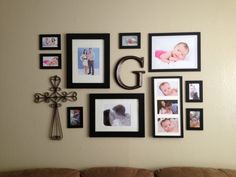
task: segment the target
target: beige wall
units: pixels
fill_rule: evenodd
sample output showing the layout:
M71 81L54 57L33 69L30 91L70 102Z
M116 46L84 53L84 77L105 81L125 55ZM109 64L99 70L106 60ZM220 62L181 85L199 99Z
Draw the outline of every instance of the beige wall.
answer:
M177 1L169 0L38 0L0 0L0 89L0 170L17 169L39 167L65 167L82 169L97 166L123 166L142 167L152 169L173 166L196 166L230 168L236 169L236 94L235 90L236 82L236 25L235 21L236 13L236 0L181 0ZM49 88L48 77L57 74L62 77L62 88L65 89L66 58L65 53L65 33L111 33L111 53L110 57L111 65L111 84L110 89L78 89L78 102L66 103L59 109L65 138L61 141L52 141L48 139L48 131L50 123L51 110L47 104L34 104L32 95L37 92L42 92ZM88 99L88 93L123 93L127 91L119 87L113 79L113 68L118 59L127 55L135 55L145 57L145 70L144 87L127 92L145 93L145 138L89 138L88 133L89 126ZM183 103L184 113L186 108L195 107L204 108L204 131L185 131L184 139L164 139L152 138L151 82L149 77L156 76L173 76L171 75L183 76L183 81L199 79L204 81L204 103ZM174 72L148 73L148 33L169 32L194 32L201 31L202 67L202 72ZM39 70L38 35L46 33L62 33L62 70ZM142 48L135 50L118 50L118 36L119 32L142 32ZM66 129L66 106L84 106L84 129ZM127 71L128 80L132 84L133 76Z

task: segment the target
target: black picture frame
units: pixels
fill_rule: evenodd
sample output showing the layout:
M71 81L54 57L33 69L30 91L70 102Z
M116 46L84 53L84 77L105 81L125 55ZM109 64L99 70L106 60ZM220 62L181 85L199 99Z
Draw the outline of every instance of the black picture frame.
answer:
M203 118L203 109L201 108L187 108L186 111L186 129L189 130L203 130L203 123L204 119Z
M185 71L201 71L201 44L200 40L201 32L181 32L177 33L148 33L149 45L149 72L164 72Z
M201 80L190 80L192 81L188 80L190 81L185 81L185 101L188 102L203 102L203 81Z
M183 126L183 111L182 106L183 108L182 95L182 76L165 76L161 77L152 77L152 93L153 99L152 97L153 121L153 137L164 138L182 138L184 137Z
M67 107L67 128L83 128L83 107Z
M80 34L66 34L67 50L67 88L110 88L110 34L106 33L97 34L95 33L84 34L78 33ZM88 52L91 51L93 52Z
M90 94L89 99L90 97L90 137L144 137L145 135L144 108L144 94L134 94Z
M119 33L119 48L122 49L136 49L141 47L141 33L135 32L133 33Z
M40 34L39 37L39 49L42 50L60 50L61 48L61 35L59 34Z
M43 53L44 54L40 54L40 69L61 69L61 54L56 53L52 53L48 54L47 52L47 54Z

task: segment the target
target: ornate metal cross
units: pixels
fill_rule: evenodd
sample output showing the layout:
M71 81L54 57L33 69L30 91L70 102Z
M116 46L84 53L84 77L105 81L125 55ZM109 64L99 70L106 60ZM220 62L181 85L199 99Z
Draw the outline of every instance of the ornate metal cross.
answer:
M50 82L52 86L49 90L51 91L51 93L47 92L43 93L44 94L38 93L34 94L34 102L37 103L45 102L46 103L51 103L49 104L53 109L53 116L50 131L50 139L55 140L61 140L63 137L62 129L60 119L58 107L62 106L60 102L72 101L76 101L77 99L77 93L75 92L70 92L68 93L64 91L60 92L61 90L61 88L59 86L61 79L59 76L55 75L55 76L50 77Z

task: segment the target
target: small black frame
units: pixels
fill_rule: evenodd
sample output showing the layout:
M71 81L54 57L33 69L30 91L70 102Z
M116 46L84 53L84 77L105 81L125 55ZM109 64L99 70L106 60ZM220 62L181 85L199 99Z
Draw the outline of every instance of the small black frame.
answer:
M189 130L203 130L203 109L201 108L187 108L186 111L186 129Z
M190 81L185 81L185 98L186 102L203 102L203 81L201 80L192 80Z
M144 132L145 127L144 116L145 116L144 112L144 94L134 94L90 94L90 137L145 137L145 130Z
M52 53L48 54L40 54L40 69L61 69L61 54L55 53Z
M67 107L67 128L83 128L83 107Z
M141 47L141 33L119 33L119 48L122 49L136 49Z
M40 34L39 37L39 49L42 50L60 50L61 48L61 35L59 34Z

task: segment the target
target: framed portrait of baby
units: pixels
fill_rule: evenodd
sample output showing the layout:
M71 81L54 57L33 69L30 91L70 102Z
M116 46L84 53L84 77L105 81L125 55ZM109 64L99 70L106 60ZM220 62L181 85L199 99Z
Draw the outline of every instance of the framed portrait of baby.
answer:
M149 72L174 71L201 71L201 57L200 32L185 32L181 33L149 33Z
M90 94L90 137L145 137L144 130L144 94Z
M40 54L40 69L61 69L61 54L55 53L54 54L52 53L48 54Z
M153 109L153 136L156 137L179 138L183 138L183 119L182 114L183 116L182 103L182 77L180 76L175 76L171 77L152 77L152 86L153 90L152 91L153 97L152 101Z
M186 129L189 130L203 130L203 109L201 108L189 108L187 109L186 110Z
M61 35L59 34L40 34L39 37L39 49L42 50L60 50L61 48Z

